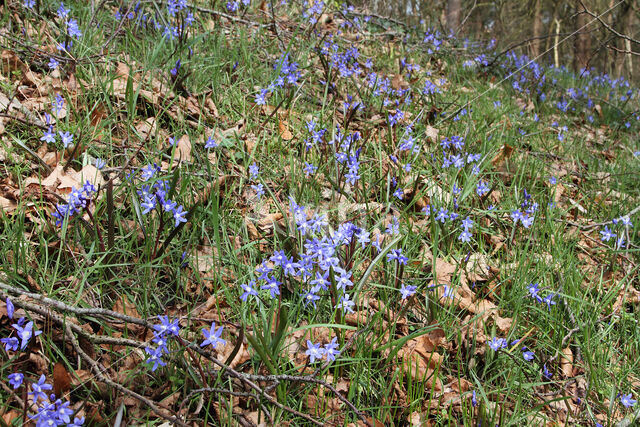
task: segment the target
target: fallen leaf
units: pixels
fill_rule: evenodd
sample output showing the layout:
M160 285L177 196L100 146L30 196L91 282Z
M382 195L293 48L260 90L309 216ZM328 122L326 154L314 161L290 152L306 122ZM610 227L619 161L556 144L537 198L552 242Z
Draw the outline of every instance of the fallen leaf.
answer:
M61 397L69 391L71 386L71 378L67 370L62 363L56 362L54 366L53 373L53 388L54 392L57 397Z
M437 142L438 138L439 130L429 125L427 125L425 132L426 137L432 141L433 143Z
M181 137L177 143L176 148L174 152L174 160L180 160L186 162L191 162L191 151L192 147L191 142L189 136L186 134Z
M13 213L18 205L12 200L10 200L1 196L0 197L0 211L7 215Z
M498 168L500 166L509 159L513 152L513 147L507 144L503 144L498 152L495 157L491 161L494 168Z
M58 164L50 174L45 179L41 180L36 177L30 177L25 179L24 183L25 187L33 184L37 184L48 187L59 188L71 188L80 186L77 173L71 169L67 169L66 173L63 169L63 165Z
M563 375L567 378L573 378L573 359L574 361L572 350L568 347L562 350L562 357L560 361L560 365Z
M79 182L83 185L88 181L97 188L99 186L103 185L105 182L101 172L92 164L87 164L78 172Z
M292 134L288 128L288 122L285 120L279 120L278 122L279 134L282 139L286 141L289 141L294 138Z

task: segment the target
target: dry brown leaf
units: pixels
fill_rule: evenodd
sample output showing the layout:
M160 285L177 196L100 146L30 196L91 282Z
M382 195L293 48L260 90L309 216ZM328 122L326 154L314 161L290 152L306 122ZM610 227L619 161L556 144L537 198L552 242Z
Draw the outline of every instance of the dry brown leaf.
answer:
M210 246L198 246L195 252L196 266L199 271L203 273L212 272L214 264L214 259L218 258L217 257L217 248Z
M86 164L78 173L79 181L82 185L88 181L97 188L99 186L103 185L105 182L101 172L92 164ZM59 188L63 188L61 185Z
M430 142L436 143L438 139L439 130L429 125L427 125L425 132L426 137L432 141Z
M433 391L441 391L443 387L440 379L436 377L435 370L429 366L435 366L442 361L442 357L437 353L433 353L434 356L432 357L433 363L417 352L413 350L404 347L398 351L397 358L405 374L409 375L415 381L419 382L426 381L427 388L431 389L433 387Z
M121 296L123 297L117 299L113 307L113 311L130 316L135 317L140 317L134 304L130 302L126 296Z
M564 191L564 187L561 183L557 183L555 186L553 193L553 199L556 204L560 202L561 197Z
M567 379L573 377L573 359L574 361L572 350L568 347L562 350L563 355L560 361L561 370L563 374Z
M192 150L191 142L189 136L186 134L181 137L177 143L174 153L174 159L189 162L191 161L191 148Z
M12 200L7 199L1 196L0 197L0 212L2 212L7 215L8 215L14 212L17 206L17 204Z
M604 116L603 115L602 111L602 107L598 104L596 104L593 109L595 110L600 117Z
M498 152L495 157L491 161L494 168L497 168L510 158L513 152L513 147L507 144L503 144Z
M142 140L148 140L149 136L156 133L157 127L156 117L150 117L143 121L138 121L135 125L135 130L139 133Z
M211 98L207 98L205 102L205 106L208 110L209 114L216 118L219 118L219 114L217 108L215 104Z
M35 184L56 188L66 188L79 187L80 185L77 172L76 172L69 168L66 172L63 169L63 165L59 164L54 169L45 179L41 180L36 177L30 177L25 179L24 183L25 187Z
M406 89L410 86L409 85L405 80L402 74L395 74L393 78L391 83L393 88L396 90L401 89Z
M57 397L61 397L69 391L71 386L71 378L66 368L60 362L56 362L54 366L53 373L53 388L54 392Z
M243 363L251 359L251 357L246 346L243 342L240 347L238 352L233 359L229 364L230 367L234 368ZM216 357L218 361L225 363L227 359L231 354L235 346L228 342L222 349L218 346L217 350L217 355Z
M286 141L289 141L294 138L288 127L288 122L285 120L279 120L278 122L279 134L282 139Z

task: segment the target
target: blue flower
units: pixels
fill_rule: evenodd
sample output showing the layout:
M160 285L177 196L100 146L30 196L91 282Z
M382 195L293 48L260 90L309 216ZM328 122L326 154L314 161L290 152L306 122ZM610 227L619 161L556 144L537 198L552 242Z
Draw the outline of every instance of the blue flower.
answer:
M24 379L24 375L21 373L13 373L8 375L9 384L15 389L19 388L22 384Z
M463 242L469 242L472 236L472 235L469 231L465 229L459 236L458 239L462 241Z
M246 284L241 284L241 289L245 292L241 295L240 299L245 302L250 295L257 296L257 292L255 288L255 282L256 281L252 280Z
M173 214L175 222L175 227L179 227L177 226L182 222L186 223L187 221L186 216L188 212L183 210L183 206L181 205L176 209L174 210Z
M39 335L43 332L41 331L33 331L33 325L34 327L33 321L29 321L23 328L18 324L14 324L12 325L17 332L18 337L21 339L21 344L20 349L23 350L25 349L30 339Z
M53 126L50 125L48 129L40 139L42 141L49 143L55 143L56 134L53 131Z
M10 337L6 338L1 338L0 341L2 343L5 345L5 349L7 352L10 351L17 351L19 346L20 342L17 337Z
M303 300L305 304L305 306L312 302L313 305L315 309L316 307L316 303L320 298L319 296L310 291L303 295Z
M70 37L74 37L79 38L82 36L82 32L79 29L77 21L74 19L69 19L67 22L67 30L69 34Z
M601 230L600 233L602 235L601 240L604 241L608 241L611 239L615 239L616 235L616 234L605 225L605 226L604 230Z
M199 346L203 347L210 344L215 350L218 344L225 345L227 340L220 338L224 327L220 326L216 331L215 322L212 322L210 330L203 328L202 332L205 338L205 340Z
M336 305L336 309L340 308L341 309L348 313L354 313L353 307L356 303L352 300L350 300L350 296L346 293L342 295L340 300L338 304Z
M261 289L265 290L269 290L271 298L276 298L277 295L280 295L280 291L279 286L282 283L278 281L278 280L271 276L267 276L266 279L267 283L266 284L261 286Z
M218 145L212 135L211 137L208 137L205 143L205 149L209 149L218 147Z
M400 264L405 265L407 264L408 258L406 257L402 254L402 249L392 249L387 255L387 262L395 260Z
M340 275L337 279L336 286L339 289L346 290L347 285L348 286L353 286L353 284L350 278L351 278L352 273L341 269L338 270L341 270Z
M59 60L58 62L55 58L50 58L48 64L48 66L50 70L54 70L58 68L59 64Z
M490 189L486 182L482 181L480 181L477 186L476 193L480 196L484 196Z
M620 398L622 405L626 407L633 407L637 401L633 399L632 398L632 394L630 393L626 395L622 395Z
M14 305L8 296L6 299L6 307L7 315L9 319L12 319L14 314L15 309Z
M472 229L474 224L474 222L468 217L463 220L462 221L462 225L464 229L464 230L468 231Z
M491 341L488 344L493 351L496 351L502 348L506 348L507 347L507 343L506 339L502 338L493 337Z
M405 299L415 294L416 290L417 290L417 286L407 285L406 286L403 284L400 289L401 295L401 299Z
M42 398L43 400L47 400L47 394L43 392L46 390L52 390L52 385L46 383L46 378L44 374L38 379L40 380L36 383L31 383L31 387L33 391L28 393L33 395L34 402L38 400L38 398Z
M178 323L180 319L174 319L173 321L169 320L168 316L159 315L158 318L161 322L160 325L154 325L153 328L159 336L163 336L170 335L178 336L179 334L180 328Z
M528 350L526 346L525 348L523 345L522 349L523 353L523 358L528 361L534 360L533 359L535 355L532 351Z
M251 185L251 187L256 193L258 200L261 200L262 197L265 193L264 187L262 183L259 183L255 185Z
M63 145L64 148L66 148L73 143L73 139L74 135L69 132L65 132L59 131L58 134L60 135Z
M57 16L62 19L66 18L69 14L69 9L66 9L63 3L61 2L59 7L56 12Z
M308 177L316 172L317 168L317 167L310 163L306 163L305 161L305 166L303 170L305 174L306 177Z
M336 348L338 348L337 337L334 337L332 341L324 346L324 352L327 358L327 361L334 361L336 357L340 354L340 351Z
M448 210L444 208L440 208L435 218L436 221L441 221L439 222L445 223L449 216L448 215Z
M254 179L258 176L259 172L259 167L257 166L255 162L253 162L253 164L249 166L249 171L250 177Z
M307 340L307 349L305 353L307 355L310 357L310 363L314 363L316 359L322 359L325 353L325 349L321 347L321 343L315 344L314 344L309 340Z
M548 294L543 300L544 303L547 304L549 310L551 309L551 305L555 305L556 303L557 302L553 301L553 296L554 298L555 294Z
M166 366L166 362L165 362L161 359L162 355L162 351L158 349L153 349L149 347L146 347L145 350L149 355L149 357L146 361L146 363L153 364L152 368L152 371L155 371L158 367L159 366Z
M537 283L532 283L527 286L528 293L529 291L529 296L541 302L542 300L538 293L540 289L539 288L539 284Z

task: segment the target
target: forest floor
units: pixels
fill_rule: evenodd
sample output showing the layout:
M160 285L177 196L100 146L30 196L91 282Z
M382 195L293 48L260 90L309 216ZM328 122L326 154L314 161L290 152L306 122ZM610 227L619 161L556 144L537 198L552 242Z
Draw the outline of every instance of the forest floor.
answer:
M498 48L492 40L465 40L427 26L416 28L349 8L302 2L223 3L186 5L185 1L59 2L7 1L0 8L0 425L9 425L369 425L632 425L640 416L640 286L638 282L640 202L639 90L622 79L548 66Z

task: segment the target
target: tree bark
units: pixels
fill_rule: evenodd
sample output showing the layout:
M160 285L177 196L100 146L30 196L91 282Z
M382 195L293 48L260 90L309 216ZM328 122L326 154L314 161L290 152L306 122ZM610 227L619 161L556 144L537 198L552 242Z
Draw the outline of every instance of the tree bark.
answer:
M587 67L590 61L591 49L591 29L588 25L590 21L589 16L584 11L582 5L578 1L578 6L576 24L576 31L578 32L575 39L574 48L574 67L577 71ZM585 6L589 7L589 3L585 1Z
M535 4L533 20L533 35L534 39L531 45L531 57L534 58L538 57L540 53L541 40L539 38L542 34L542 26L543 28L541 9L543 0L535 0Z
M620 7L619 15L617 14L612 26L618 33L625 34L628 28L630 35L630 28L626 27L631 21L630 19L634 13L631 7L631 2L628 0L618 7ZM619 77L622 76L624 66L627 56L623 53L626 49L625 40L620 38L614 42L619 51L615 52L614 56L615 58L615 75Z
M447 28L454 33L457 32L460 24L461 0L447 0Z

